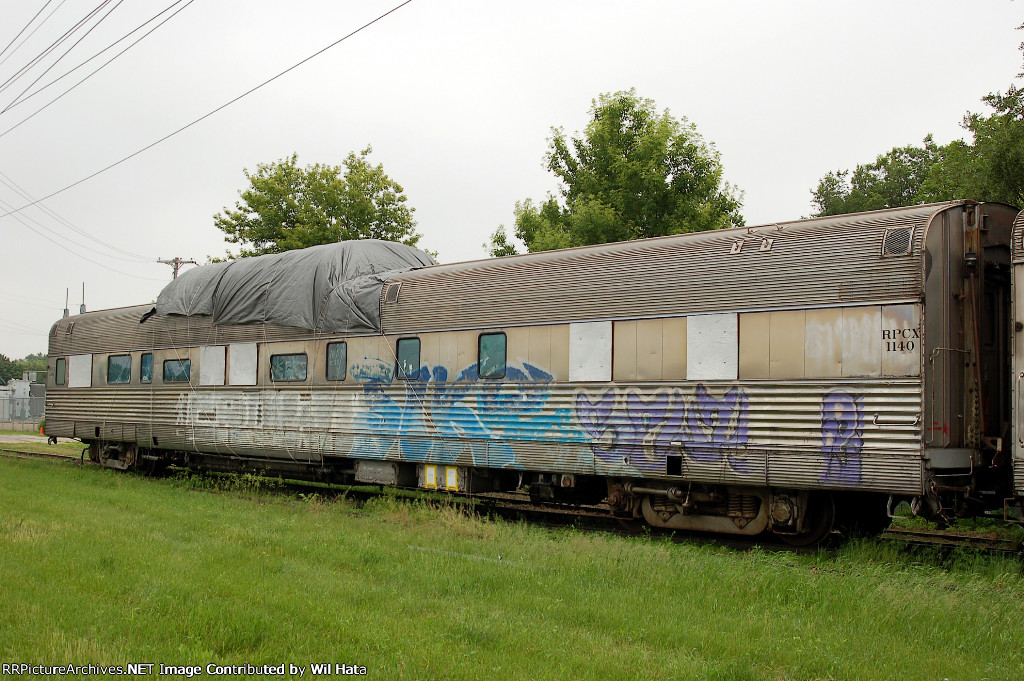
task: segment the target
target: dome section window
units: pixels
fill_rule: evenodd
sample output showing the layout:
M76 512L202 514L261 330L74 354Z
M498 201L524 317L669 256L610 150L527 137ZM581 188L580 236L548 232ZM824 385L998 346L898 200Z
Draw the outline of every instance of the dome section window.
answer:
M131 374L131 355L110 355L107 361L107 384L126 384L130 382Z
M489 333L479 335L478 346L478 376L482 379L500 379L506 376L507 339L505 333Z
M271 380L277 382L305 381L307 377L307 355L304 353L294 353L290 354L271 355Z
M177 359L173 360L165 360L163 366L163 381L166 383L188 383L190 380L190 371L191 363L190 359Z
M420 369L420 338L402 338L397 341L397 375L400 379L409 380L414 380L419 377Z
M345 380L347 373L347 344L344 342L334 342L327 345L327 363L326 376L327 380L336 381L340 381Z

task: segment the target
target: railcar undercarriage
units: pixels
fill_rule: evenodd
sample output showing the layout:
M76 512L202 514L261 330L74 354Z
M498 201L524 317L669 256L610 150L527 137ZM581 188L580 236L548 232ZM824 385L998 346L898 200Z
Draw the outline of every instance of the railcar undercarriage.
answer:
M770 533L795 546L818 544L835 530L848 534L877 534L889 526L894 499L884 494L748 487L627 478L610 478L559 473L529 473L507 470L436 466L429 464L329 457L317 462L260 459L224 454L179 451L141 447L129 442L89 441L89 459L106 467L149 475L162 475L171 465L198 470L227 473L245 473L339 484L372 484L411 489L433 489L464 494L528 491L533 504L562 506L603 505L626 527L637 531L646 525L665 529L751 536ZM445 468L437 477L431 478L432 468ZM916 503L915 511L925 506Z

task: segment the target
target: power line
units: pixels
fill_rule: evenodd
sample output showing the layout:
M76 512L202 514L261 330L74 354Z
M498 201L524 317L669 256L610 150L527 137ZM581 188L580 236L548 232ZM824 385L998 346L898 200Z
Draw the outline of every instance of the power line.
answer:
M31 231L53 243L59 247L80 258L98 266L113 272L136 279L140 279L154 281L166 281L163 279L159 279L147 277L142 277L118 270L103 264L85 256L80 253L69 248L63 244L50 237L34 228L19 215L15 215L15 219ZM11 206L7 202L0 200L0 205L7 206ZM16 213L18 211L12 211L8 214Z
M94 30L104 21L122 4L124 0L118 0L118 2L92 25L80 38L55 60L13 99L11 103L6 107L0 113L6 112L12 106L20 99L38 82L76 47Z
M0 86L0 92L8 88L18 79L48 55L72 35L112 0L103 0L100 5L93 9L82 19L77 22L60 37L52 43L39 54L19 69Z
M37 207L52 218L80 235L111 250L133 258L139 261L152 262L154 258L129 251L104 241L75 225L50 208L42 204L38 204ZM23 198L31 201L34 197L0 170L0 183L5 185ZM44 226L39 222L33 219L36 224L62 237L67 238ZM109 257L118 257L96 251L96 252Z
M46 8L52 0L47 0L43 6L18 33L11 40L0 52L1 57L21 35L24 31L28 29L35 20Z
M169 134L123 158L79 180L30 203L2 214L1 218L17 213L81 184L121 164L173 137L224 109L299 67L339 44L392 14L413 1L406 0L395 7L297 63L222 105Z
M10 104L2 113L21 105L49 88L128 38L185 0L174 0L176 1L120 38L63 74L24 97ZM83 83L140 42L192 3L195 0L188 0L188 2L147 32L137 40L126 47L48 103L11 128L0 134L0 138L8 133L50 106Z
M37 31L62 7L66 0L61 0L61 2L31 31L7 56L0 60L0 66L14 55L25 43Z

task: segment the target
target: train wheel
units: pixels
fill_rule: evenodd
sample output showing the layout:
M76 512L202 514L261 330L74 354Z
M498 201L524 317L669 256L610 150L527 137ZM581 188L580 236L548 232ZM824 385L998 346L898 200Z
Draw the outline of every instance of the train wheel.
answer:
M810 546L819 544L828 537L834 526L836 515L835 507L831 494L812 494L809 498L807 504L808 521L802 532L795 534L777 533L778 537L791 546Z

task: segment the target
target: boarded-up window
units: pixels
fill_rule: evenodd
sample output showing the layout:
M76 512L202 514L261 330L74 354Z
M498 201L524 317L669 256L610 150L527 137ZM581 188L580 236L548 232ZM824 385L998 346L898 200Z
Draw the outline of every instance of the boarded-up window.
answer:
M687 380L736 380L738 375L738 319L735 313L696 315L687 317L686 337L687 357Z
M69 357L68 374L68 388L87 387L92 387L92 354L84 354L82 355L73 355Z
M200 348L200 386L222 386L225 382L226 350L226 346L205 346Z
M243 344L230 344L228 352L229 366L228 377L230 385L257 385L258 349L256 343L245 343Z
M569 381L610 381L612 377L612 322L570 323L569 354Z

